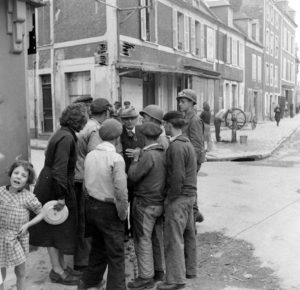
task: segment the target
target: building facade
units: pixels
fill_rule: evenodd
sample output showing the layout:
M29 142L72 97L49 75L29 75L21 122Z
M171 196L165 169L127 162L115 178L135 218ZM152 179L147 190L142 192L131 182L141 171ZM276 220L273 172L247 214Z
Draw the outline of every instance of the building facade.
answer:
M32 15L35 8L41 6L43 1L14 1L9 0L5 1L0 1L0 73L0 88L1 86L0 96L0 184L8 184L8 180L7 171L9 167L17 158L26 159L30 158L29 151L29 121L27 117L29 113L27 83L26 73L28 40L28 34L32 29Z

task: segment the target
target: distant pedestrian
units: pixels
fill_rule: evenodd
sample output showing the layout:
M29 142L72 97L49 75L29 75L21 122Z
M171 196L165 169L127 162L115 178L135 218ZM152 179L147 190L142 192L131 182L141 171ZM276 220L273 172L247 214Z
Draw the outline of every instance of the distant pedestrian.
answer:
M85 238L85 196L83 188L84 178L84 162L87 154L98 146L102 141L99 135L99 130L103 121L108 118L111 105L107 99L103 98L98 98L93 100L90 106L91 116L84 128L77 134L77 158L75 170L75 190L77 203L78 217L78 237L74 259L74 270L82 271L88 264L88 260L90 248L90 238Z
M221 141L220 133L221 129L221 125L225 120L225 116L227 112L227 110L225 109L221 109L215 114L214 121L215 131L216 141L219 142Z
M32 164L27 161L23 161L19 160L14 162L11 166L8 173L10 180L10 185L0 187L0 268L1 270L0 289L4 290L3 280L5 280L6 274L6 268L10 267L14 267L17 280L16 286L17 290L25 290L26 271L25 264L26 259L29 252L29 237L28 228L42 220L44 216L41 204L34 194L27 189L26 188L34 183L35 173ZM33 220L29 221L29 211L33 211L37 214Z
M277 124L278 127L279 125L279 124L281 117L281 111L279 106L277 105L274 110L275 115L274 117Z
M76 133L80 132L87 122L88 118L86 108L82 103L75 103L66 107L62 113L60 119L60 123L61 127L53 134L48 143L45 155L45 163L35 186L34 192L39 200L43 205L49 201L53 200L57 200L57 211L62 210L65 205L69 208L69 214L67 220L61 224L57 225L48 224L44 221L34 226L30 230L30 244L39 247L47 247L51 265L51 270L49 276L52 282L68 285L76 285L78 281L78 277L79 273L68 267L64 259L64 255L74 255L77 243L78 225L77 223L78 219L77 204L74 183L74 173L77 157L77 140Z
M129 178L134 184L134 197L132 213L133 213L133 233L135 249L138 265L138 269L139 277L127 284L129 288L145 289L141 287L153 287L155 276L159 271L162 277L164 273L164 266L162 261L159 270L154 264L163 260L163 251L155 251L152 238L153 234L157 228L155 228L156 222L163 216L163 208L166 172L166 155L163 146L158 143L158 139L163 130L160 127L152 122L145 122L141 127L141 131L145 136L145 146L141 151L137 151L134 155L134 159L130 166L128 173ZM159 244L163 245L163 232L161 227L161 233L155 236L159 239Z
M102 123L99 133L103 142L97 146L97 148L89 153L85 160L85 170L84 177L86 189L89 197L86 211L87 223L93 228L92 235L92 245L89 260L89 265L84 271L82 281L80 281L78 289L84 289L97 287L102 280L108 266L106 290L122 290L126 289L125 278L124 236L124 221L127 216L128 203L127 188L127 179L125 171L125 163L123 157L116 152L116 148L117 140L122 132L122 127L121 123L113 119L108 119Z
M206 102L204 102L203 105L203 110L200 115L200 117L202 120L204 124L204 139L207 144L207 152L211 151L213 145L211 136L210 127L211 113L209 104Z
M180 111L184 113L185 126L183 126L182 131L184 135L188 137L192 144L194 148L196 155L197 173L200 169L203 162L204 163L206 159L205 147L204 142L204 124L202 120L197 116L195 112L194 107L197 102L197 97L196 92L190 89L185 89L178 93L177 100L179 105ZM196 198L194 208L194 216L195 222L201 223L204 219L203 215L199 211L197 201L197 196Z
M115 101L114 104L113 117L117 119L119 118L120 113L122 110L122 106L120 101Z
M171 111L164 115L166 135L171 136L170 145L167 151L167 177L165 207L164 240L165 246L166 268L166 277L165 281L158 285L157 289L161 290L180 289L185 287L186 279L196 278L197 272L197 261L196 242L193 211L193 206L197 192L197 166L194 148L189 139L182 134L182 129L185 125L185 121L181 113L176 111Z
M131 106L131 102L129 101L124 101L124 109L134 108L135 107Z

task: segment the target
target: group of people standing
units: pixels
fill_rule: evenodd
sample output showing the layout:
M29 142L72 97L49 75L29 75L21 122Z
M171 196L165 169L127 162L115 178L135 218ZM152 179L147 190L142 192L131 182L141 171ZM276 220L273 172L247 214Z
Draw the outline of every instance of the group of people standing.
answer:
M36 217L29 230L31 245L47 248L52 268L49 275L52 282L68 285L78 285L78 289L86 289L97 286L102 283L105 271L108 266L106 289L146 289L161 281L156 289L180 289L185 287L186 279L195 278L197 274L196 235L195 222L203 222L203 217L197 207L197 173L205 159L204 135L205 125L195 112L194 107L197 101L196 94L193 90L185 89L179 93L177 99L180 110L164 113L157 105L149 105L139 113L132 107L120 110L118 114L113 114L112 107L106 98L85 98L79 99L65 108L60 119L60 127L50 138L45 154L45 163L34 188L34 193L39 202L35 209ZM57 200L56 210L60 211L67 205L70 214L66 221L58 225L51 225L39 217L40 207L51 200ZM126 284L125 273L124 243L130 234L133 238L138 265L138 277ZM70 267L64 259L64 255L74 255L74 266ZM143 123L138 125L138 116L143 117Z

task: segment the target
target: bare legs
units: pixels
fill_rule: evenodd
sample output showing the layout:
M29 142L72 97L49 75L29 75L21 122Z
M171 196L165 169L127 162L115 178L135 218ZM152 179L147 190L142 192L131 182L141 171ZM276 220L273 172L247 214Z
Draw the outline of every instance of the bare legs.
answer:
M26 276L26 269L25 262L15 267L14 271L15 271L17 281L16 286L17 286L17 290L26 290L26 280L25 282ZM0 286L0 290L4 290L4 281L6 277L6 268L1 268L1 271L3 282Z
M47 248L51 263L53 271L61 275L64 273L64 270L66 267L64 260L64 256L57 248L51 247L49 247Z

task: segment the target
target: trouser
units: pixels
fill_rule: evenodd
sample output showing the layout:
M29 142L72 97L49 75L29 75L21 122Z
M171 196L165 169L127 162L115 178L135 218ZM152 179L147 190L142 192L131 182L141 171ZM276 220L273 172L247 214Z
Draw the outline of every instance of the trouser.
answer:
M125 220L124 229L125 227L125 235L129 236L129 235L133 236L133 224L132 211L134 196L133 190L133 186L128 186L128 193L129 211L129 221L128 218Z
M133 207L132 211L133 215L133 221L134 229L133 233L135 249L138 265L139 276L145 279L152 278L154 277L154 270L159 271L164 271L163 244L163 230L161 222L158 220L162 217L163 211L163 205L144 205L140 199L141 198L136 197L133 203Z
M221 141L220 134L220 132L222 120L218 118L215 118L214 122L215 130L216 141L218 142Z
M90 198L88 202L87 211L87 222L93 226L92 242L90 255L89 258L89 264L87 268L84 272L82 278L87 288L95 287L102 281L107 265L108 267L106 290L126 290L125 277L125 268L124 245L124 223L119 219L115 205L112 203L106 203Z
M77 243L74 256L74 267L78 266L83 267L88 265L88 260L91 247L91 238L85 238L85 202L86 200L83 188L83 183L76 180L75 185L75 192L77 201L78 219L78 234Z
M198 204L198 200L197 202L198 198L197 194L196 192L195 200L193 206L193 213L195 218L196 216L199 211ZM198 174L199 170L200 172L201 166L202 164L198 164L197 173Z
M186 280L186 275L197 275L197 264L196 241L192 206L194 202L194 197L181 196L172 201L166 200L165 205L164 239L165 243L166 271L166 282L169 284L184 284Z

